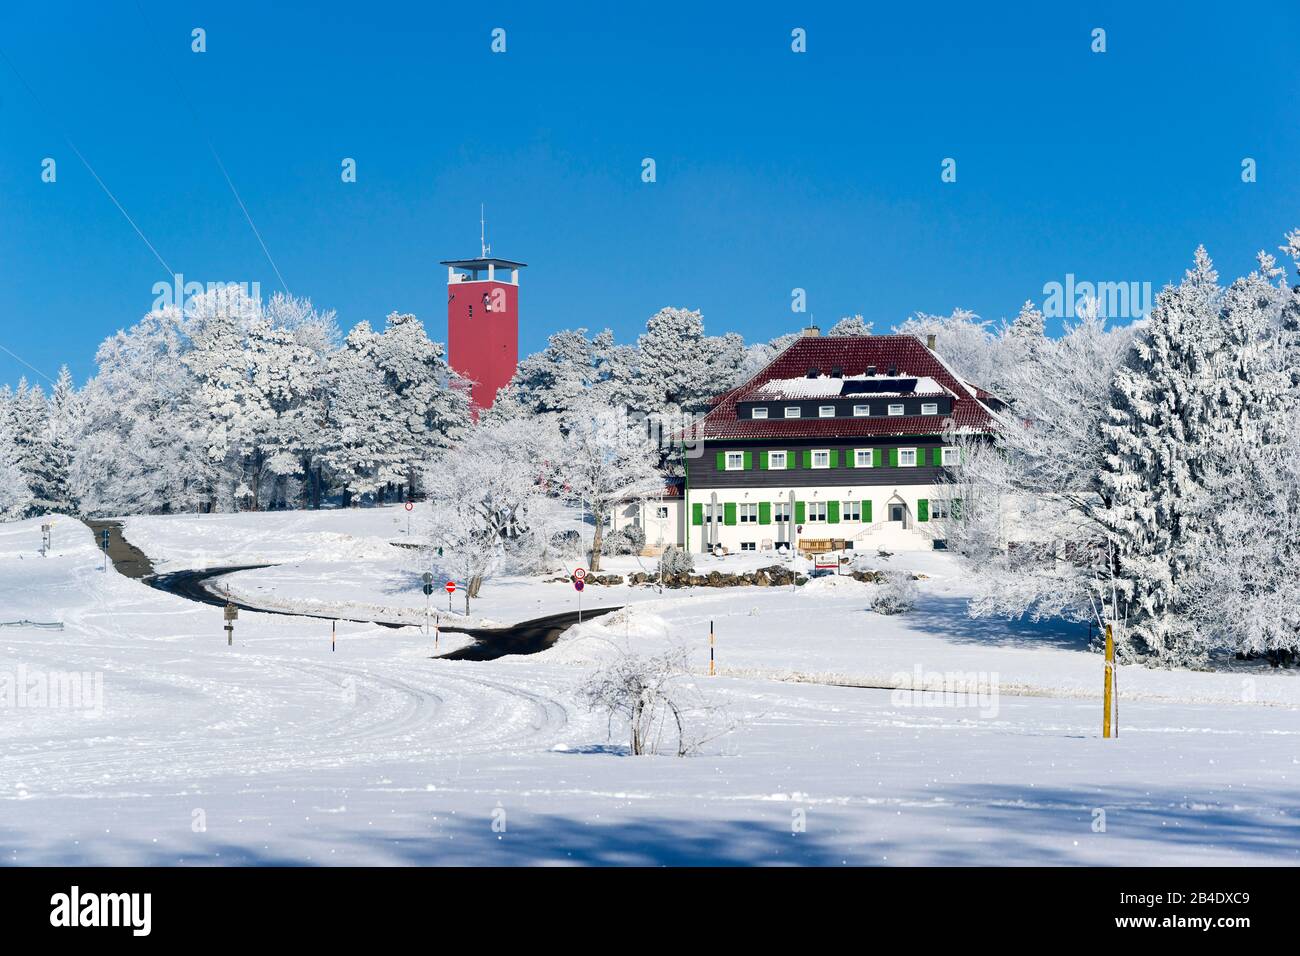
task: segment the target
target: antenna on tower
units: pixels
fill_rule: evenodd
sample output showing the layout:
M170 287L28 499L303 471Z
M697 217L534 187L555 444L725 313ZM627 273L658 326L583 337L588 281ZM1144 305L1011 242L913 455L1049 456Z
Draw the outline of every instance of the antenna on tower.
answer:
M480 218L481 232L481 258L487 258L490 252L490 246L486 244L485 235L485 206L481 202L481 214Z

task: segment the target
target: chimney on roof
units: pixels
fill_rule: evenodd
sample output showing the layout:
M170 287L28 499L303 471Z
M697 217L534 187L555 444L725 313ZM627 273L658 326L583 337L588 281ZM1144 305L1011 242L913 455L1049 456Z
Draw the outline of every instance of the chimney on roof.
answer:
M819 327L813 324L811 324L801 330L801 335L807 337L817 337L820 335L820 331Z
M931 333L927 335L926 345L928 349L933 350L936 348L936 334Z

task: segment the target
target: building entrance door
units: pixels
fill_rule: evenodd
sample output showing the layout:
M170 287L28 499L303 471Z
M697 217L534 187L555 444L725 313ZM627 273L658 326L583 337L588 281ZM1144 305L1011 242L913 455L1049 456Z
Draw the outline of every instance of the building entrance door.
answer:
M889 521L894 522L900 522L904 521L905 513L905 508L903 504L889 504Z

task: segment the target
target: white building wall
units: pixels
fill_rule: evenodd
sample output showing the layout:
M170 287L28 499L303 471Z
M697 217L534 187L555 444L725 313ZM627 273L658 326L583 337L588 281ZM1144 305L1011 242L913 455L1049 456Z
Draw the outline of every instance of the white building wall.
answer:
M935 485L833 486L749 489L737 488L691 490L683 507L688 550L704 553L715 542L731 552L746 550L745 544L761 551L792 540L828 538L852 540L854 550L930 550L939 527L933 519L933 505L942 492ZM776 520L778 504L788 504L792 490L796 501L805 501L805 520L800 531L789 530L797 525ZM757 505L763 501L772 504L772 523L742 521L742 505ZM819 507L833 500L840 502L840 521L819 520ZM725 525L725 504L737 504L737 524ZM918 504L923 498L931 512L926 521L920 521ZM702 525L694 524L694 505L702 505L705 519ZM891 519L891 505L901 505L902 520ZM716 495L717 521L712 523L707 519ZM847 518L852 504L863 517L858 520ZM867 500L871 502L871 521L865 520Z

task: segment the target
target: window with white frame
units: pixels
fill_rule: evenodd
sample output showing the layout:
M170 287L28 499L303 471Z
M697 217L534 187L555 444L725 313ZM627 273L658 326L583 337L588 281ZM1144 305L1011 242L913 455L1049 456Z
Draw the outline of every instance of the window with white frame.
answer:
M656 517L659 519L667 519L669 516L669 508L666 506L658 506L656 509Z
M720 504L715 507L711 503L704 505L704 518L705 522L721 522L723 515L723 506Z
M835 417L835 405L820 405L818 411L819 417L825 418L830 417Z
M900 467L915 467L917 464L917 448L900 448L898 451L898 459Z
M921 414L929 416L938 414L938 403L923 403L921 406Z
M854 466L860 468L873 467L874 462L873 449L855 449L853 453L854 455Z
M730 451L725 453L725 470L744 470L744 453L739 451L735 452Z
M758 505L755 503L742 503L737 506L738 515L740 523L757 523L758 519Z
M773 519L775 522L782 523L790 521L791 513L791 507L789 502L776 502L773 507Z
M893 416L900 416L904 414L904 405L900 403L893 403L888 405L888 415Z
M768 453L768 468L774 470L785 470L787 467L787 452L783 451L772 451Z
M756 542L749 541L751 542L741 542L740 547L740 551L756 551Z
M753 407L751 414L753 419L768 419L768 409L765 407Z
M960 464L960 449L955 447L944 447L942 450L942 464L945 466L955 466Z
M809 522L825 522L827 517L827 502L808 502L806 508L807 512L806 517Z
M853 407L853 415L857 417L865 417L870 415L870 406L866 404L855 404Z
M796 418L800 418L800 408L797 406L786 406L784 409L784 417L788 419Z
M841 516L842 520L850 522L861 521L861 505L860 501L843 501L841 504Z
M816 449L811 451L811 466L815 469L825 469L830 467L830 451L827 449Z
M929 517L933 520L944 519L948 517L948 510L946 502L940 499L931 499L929 506Z

